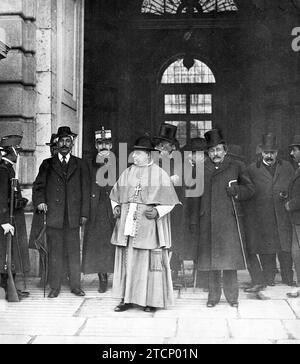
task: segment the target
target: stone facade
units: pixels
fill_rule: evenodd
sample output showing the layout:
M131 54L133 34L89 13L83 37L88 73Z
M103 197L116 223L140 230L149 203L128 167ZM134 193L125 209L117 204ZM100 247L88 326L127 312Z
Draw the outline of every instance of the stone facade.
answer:
M23 195L30 200L27 214L28 234L30 230L32 217L31 188L42 160L49 157L50 152L45 143L49 142L50 136L62 125L68 125L80 135L73 154L80 155L81 149L82 128L81 123L82 78L83 10L84 0L0 0L0 58L6 55L8 49L5 44L9 45L10 49L7 57L0 62L0 135L15 133L23 133L22 145L23 151L20 162L20 179L23 189ZM31 251L32 274L36 275L38 270L38 260L35 253ZM71 53L70 48L66 49L65 45L69 43L67 36L73 37ZM65 88L71 97L71 102L64 96Z

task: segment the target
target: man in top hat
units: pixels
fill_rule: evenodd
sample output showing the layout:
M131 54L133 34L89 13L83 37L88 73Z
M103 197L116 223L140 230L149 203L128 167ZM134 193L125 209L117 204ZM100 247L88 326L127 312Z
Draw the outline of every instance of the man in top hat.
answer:
M6 236L9 232L13 235L12 248L12 257L13 273L14 277L18 273L25 274L29 272L30 268L28 245L27 236L24 213L24 208L27 204L27 200L22 198L21 191L19 184L17 185L17 189L14 194L14 225L11 225L10 220L10 206L11 184L11 179L17 177L14 168L17 162L19 154L21 150L20 146L22 138L22 135L10 135L3 137L0 141L0 151L1 155L0 168L0 183L1 187L0 192L0 223L2 232L0 232L0 263L1 285L6 291L7 287L7 280L8 278L5 267L6 263ZM28 293L25 294L18 290L19 297L28 296Z
M247 248L252 281L252 286L244 291L250 292L256 292L262 289L264 285L275 286L276 264L276 254L280 263L282 280L284 284L293 285L293 278L291 248L292 230L288 215L284 208L290 182L294 174L291 164L278 158L278 147L276 137L273 133L269 133L262 136L262 143L260 147L262 151L260 160L250 165L247 170L253 183L254 183L256 192L253 198L245 204L246 210L246 234Z
M292 239L292 256L296 273L297 279L297 286L289 294L288 292L288 297L295 298L300 296L300 135L295 135L291 144L289 147L290 149L290 154L296 166L296 170L291 180L288 191L288 195L286 201L285 206L290 218L292 225L293 234Z
M33 199L34 205L38 210L47 214L47 240L50 252L49 261L49 283L51 290L48 297L53 298L57 297L60 293L63 268L63 259L65 253L68 259L68 270L71 289L72 293L78 296L85 296L84 292L81 290L80 281L81 270L80 267L80 243L79 230L80 226L84 226L89 216L89 177L88 169L84 161L72 155L71 153L74 141L77 135L71 131L69 127L63 126L58 129L57 136L58 140L57 144L58 150L58 154L51 158L44 160L40 167L38 175L33 185Z
M117 219L116 225L111 240L112 244L116 246L113 285L113 296L122 300L115 310L117 312L126 311L132 304L142 306L146 312L153 312L157 308L164 308L173 303L173 289L169 263L168 250L171 246L170 227L170 212L179 201L170 178L166 172L152 161L151 152L155 149L150 137L144 136L137 139L132 156L134 164L123 172L111 192L110 196L112 203L114 214Z
M107 169L112 168L116 172L116 159L112 151L113 146L112 141L111 130L105 130L103 126L101 131L95 131L95 145L97 153L92 160L88 163L90 174L90 218L87 224L84 238L83 249L83 272L86 274L98 273L99 279L99 293L106 293L108 281L108 273L113 273L114 261L114 248L110 241L114 225L114 220L109 195L113 185L109 182ZM103 180L97 181L98 175ZM105 170L101 174L101 168Z
M182 160L182 156L179 148L179 144L176 139L177 127L171 124L163 123L160 125L159 135L154 138L155 147L160 153L160 157L159 164L170 176L175 188L176 193L180 201L183 199L183 185L181 182L181 176L178 175L183 167ZM183 264L183 257L180 256L180 251L185 238L183 234L182 216L183 212L182 205L177 205L172 211L171 216L172 238L172 249L171 266L173 277L174 278L178 277L178 272L181 268Z
M199 224L200 228L199 237L199 249L198 270L209 272L209 293L207 307L213 307L219 303L222 291L222 271L223 273L223 287L225 296L227 300L232 307L238 307L239 286L238 288L237 270L245 270L245 262L244 251L240 237L237 222L237 217L233 212L233 205L241 201L246 200L252 197L254 193L254 187L242 165L227 156L227 146L220 130L214 129L205 134L209 158L205 161L204 172L204 193L202 197L198 199L199 203L198 208L200 217Z

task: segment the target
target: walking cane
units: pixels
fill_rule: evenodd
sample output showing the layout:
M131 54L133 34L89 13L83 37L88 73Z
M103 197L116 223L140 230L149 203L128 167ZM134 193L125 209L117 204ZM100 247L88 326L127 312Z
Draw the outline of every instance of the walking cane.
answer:
M231 199L233 207L236 220L238 231L240 242L242 253L246 269L248 269L248 267L245 252L244 248L243 241L240 224L238 216L236 204L233 196L231 196ZM237 180L233 180L229 182L229 187L231 187L233 183L237 183Z
M24 267L23 260L20 247L18 234L17 225L14 218L15 225L14 223L15 229L15 243L16 243L19 260L20 267L23 279L23 284L24 290L20 293L22 293L26 296L29 296L30 293L27 291L26 276L25 270Z

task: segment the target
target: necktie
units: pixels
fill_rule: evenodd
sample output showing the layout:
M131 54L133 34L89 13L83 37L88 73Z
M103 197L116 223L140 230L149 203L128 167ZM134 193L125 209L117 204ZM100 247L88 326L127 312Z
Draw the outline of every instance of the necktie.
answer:
M62 164L64 168L67 164L66 159L66 158L64 155L62 158Z

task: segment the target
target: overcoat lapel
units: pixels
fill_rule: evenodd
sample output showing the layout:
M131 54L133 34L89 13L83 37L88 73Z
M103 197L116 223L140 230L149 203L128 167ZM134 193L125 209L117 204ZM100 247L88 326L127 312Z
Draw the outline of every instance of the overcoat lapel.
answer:
M59 160L58 156L56 156L52 158L52 167L58 175L62 178L64 178L63 176L63 172L61 166L61 164Z
M68 181L77 168L77 164L75 159L71 154L68 167L67 178Z
M276 168L275 173L273 178L273 182L275 183L279 176L281 171L281 164L279 163L278 162Z

